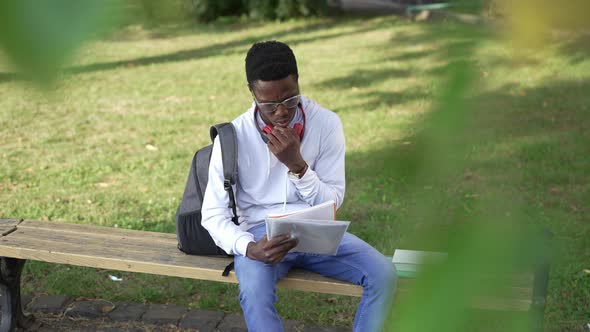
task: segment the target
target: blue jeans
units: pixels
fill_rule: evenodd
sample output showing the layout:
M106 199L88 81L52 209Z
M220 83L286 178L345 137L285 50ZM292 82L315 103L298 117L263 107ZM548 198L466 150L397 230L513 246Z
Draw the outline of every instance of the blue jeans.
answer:
M279 332L283 331L282 324L274 305L277 299L275 288L276 283L294 267L313 271L322 275L354 283L363 287L363 294L355 316L353 330L365 332L378 331L382 329L384 319L391 304L396 284L396 274L394 264L375 249L357 237L346 232L336 255L318 255L293 252L286 255L282 262L275 264L269 264L254 260L244 256L235 256L235 269L239 283L240 301L249 331L254 332L262 331ZM265 224L254 226L248 231L254 235L256 242L266 234Z

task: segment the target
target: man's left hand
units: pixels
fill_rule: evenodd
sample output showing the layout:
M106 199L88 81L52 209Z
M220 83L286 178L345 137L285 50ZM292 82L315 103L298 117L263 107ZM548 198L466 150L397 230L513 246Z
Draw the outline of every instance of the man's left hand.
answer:
M288 167L290 171L297 173L302 172L306 166L306 162L302 157L300 151L300 142L299 137L292 128L275 127L272 132L267 135L269 139L268 145L269 149L277 158L280 161Z

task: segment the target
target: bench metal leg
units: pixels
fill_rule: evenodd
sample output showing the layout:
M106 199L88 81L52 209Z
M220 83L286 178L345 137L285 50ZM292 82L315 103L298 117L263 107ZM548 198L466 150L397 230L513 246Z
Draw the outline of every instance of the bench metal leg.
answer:
M531 320L531 330L534 332L540 332L544 331L544 314L546 301L549 269L548 265L543 268L539 267L535 274L535 283L533 291L533 297L531 306L530 310Z
M16 327L27 328L33 325L33 317L24 313L22 309L20 289L20 279L22 270L26 261L14 258L0 257L0 275L1 311L0 332L5 332L14 331Z
M543 246L540 250L540 255L536 266L533 290L532 302L530 310L531 324L531 330L534 332L540 332L544 331L544 313L546 305L546 299L548 291L548 285L550 269L550 243L553 236L551 232L545 229L542 235Z

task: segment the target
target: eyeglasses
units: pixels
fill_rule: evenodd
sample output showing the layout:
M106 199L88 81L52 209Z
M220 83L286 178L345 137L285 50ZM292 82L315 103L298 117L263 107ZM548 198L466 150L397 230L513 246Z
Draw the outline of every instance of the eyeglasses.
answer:
M271 114L277 111L279 105L283 105L286 109L291 110L295 109L299 103L300 99L300 94L294 96L284 100L284 101L277 103L259 103L255 96L253 92L252 95L255 102L261 112L267 114Z

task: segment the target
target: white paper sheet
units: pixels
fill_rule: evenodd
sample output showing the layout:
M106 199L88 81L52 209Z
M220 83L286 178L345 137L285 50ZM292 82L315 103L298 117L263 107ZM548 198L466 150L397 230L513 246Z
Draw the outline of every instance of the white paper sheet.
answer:
M332 199L323 203L304 209L287 213L268 214L267 218L271 219L275 219L296 217L302 219L327 220L335 220L336 206L335 202Z
M271 239L278 235L288 233L299 240L299 244L290 251L316 254L335 255L345 232L351 222L345 221L304 219L285 217L287 218L271 219L267 218L266 225L268 238Z

